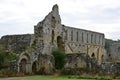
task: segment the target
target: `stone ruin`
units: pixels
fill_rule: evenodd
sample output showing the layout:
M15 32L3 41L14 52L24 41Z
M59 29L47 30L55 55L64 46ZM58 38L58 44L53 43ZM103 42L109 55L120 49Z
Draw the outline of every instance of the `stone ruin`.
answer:
M101 69L102 67L101 71L104 69L106 64L103 64L104 53L105 49L104 48L105 42L105 38L103 33L95 32L87 30L75 28L63 25L62 23L61 25L61 19L59 14L59 10L57 5L54 5L51 12L40 22L36 25L34 27L34 34L19 35L15 35L3 36L0 41L0 43L4 43L5 45L6 50L7 50L10 52L14 52L20 56L10 65L12 65L12 69L18 72L31 73L29 74L38 72L46 74L49 74L55 72L54 61L55 63L53 55L50 53L56 49L58 49L66 53L66 63L64 67L64 69L65 71L70 69L71 70L80 71L83 69L89 69L90 71L98 69L98 67L102 66Z

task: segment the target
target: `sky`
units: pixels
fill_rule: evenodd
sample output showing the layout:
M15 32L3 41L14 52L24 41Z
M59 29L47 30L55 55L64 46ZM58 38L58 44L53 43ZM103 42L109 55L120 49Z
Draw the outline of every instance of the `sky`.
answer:
M34 25L43 20L46 15L52 10L52 6L57 3L59 7L59 11L61 16L62 24L69 26L78 28L83 29L85 29L97 32L103 33L105 34L105 38L116 40L120 39L120 0L0 0L0 37L4 35L19 34L33 34L34 32Z

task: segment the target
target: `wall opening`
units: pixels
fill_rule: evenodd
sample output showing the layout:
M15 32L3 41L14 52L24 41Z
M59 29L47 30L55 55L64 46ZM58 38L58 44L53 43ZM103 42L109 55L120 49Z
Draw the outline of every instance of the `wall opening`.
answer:
M77 31L77 36L76 40L79 41L78 38L78 33Z
M93 52L91 56L93 58L95 58L95 54Z
M84 35L82 31L82 42L84 42Z
M73 31L71 31L71 41L73 41Z
M88 32L87 35L87 43L89 43L88 36Z
M93 33L91 36L91 43L93 43Z
M57 42L58 48L59 50L64 52L65 51L64 47L64 43L62 37L58 36L57 38Z
M66 29L65 34L66 32L65 40L69 40L67 39L68 35L68 31Z
M51 21L51 25L54 29L56 25L56 20L54 16L53 15Z
M32 67L32 72L35 74L37 71L37 62L35 62L37 61L33 62Z
M26 59L22 59L20 63L20 72L26 73L26 68L27 60Z
M54 40L54 31L52 29L52 44Z

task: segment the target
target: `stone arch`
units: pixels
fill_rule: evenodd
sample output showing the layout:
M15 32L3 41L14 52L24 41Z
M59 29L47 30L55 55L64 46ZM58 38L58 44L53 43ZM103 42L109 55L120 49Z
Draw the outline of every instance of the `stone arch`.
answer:
M24 57L26 60L30 60L30 55L29 55L26 53L21 53L20 57L19 55L18 64Z
M22 53L19 58L18 62L19 68L18 66L19 70L18 69L19 72L28 73L30 71L29 68L30 64L29 66L30 60L30 58L28 54L26 53Z
M64 52L65 50L63 39L61 36L58 36L57 39L57 45L59 50Z
M35 74L37 72L37 68L38 64L37 61L34 61L32 65L32 72Z
M26 67L27 61L24 57L20 62L19 64L20 68L20 72L26 73Z

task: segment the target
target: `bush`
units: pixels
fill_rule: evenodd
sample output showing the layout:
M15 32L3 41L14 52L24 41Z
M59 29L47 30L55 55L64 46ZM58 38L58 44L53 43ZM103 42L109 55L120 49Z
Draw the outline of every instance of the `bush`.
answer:
M58 50L56 50L52 52L53 57L54 55L55 63L55 68L58 69L62 69L64 67L65 61L65 53L62 52Z
M10 53L8 56L8 58L10 61L18 59L17 58L17 54L15 53Z
M17 56L16 53L12 53L0 52L0 69L7 68L10 66L10 62L13 60L16 60Z
M31 47L34 48L35 47L37 42L36 43L36 39L32 42Z

